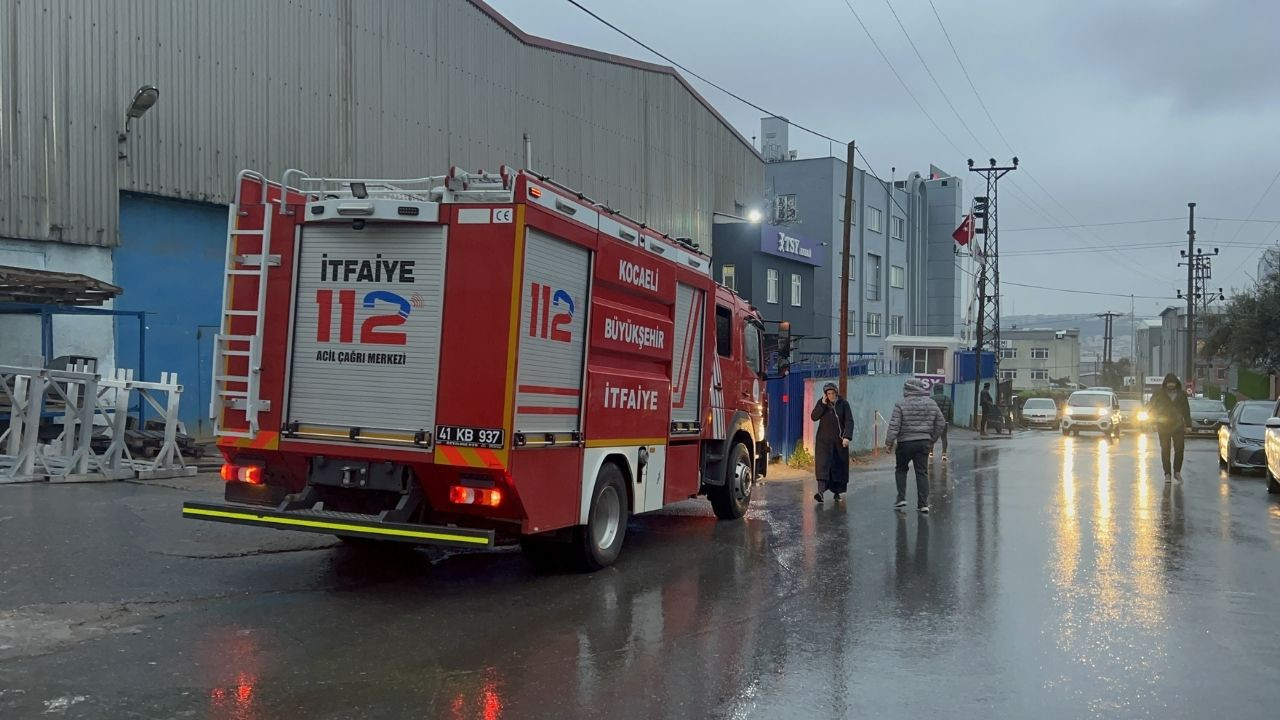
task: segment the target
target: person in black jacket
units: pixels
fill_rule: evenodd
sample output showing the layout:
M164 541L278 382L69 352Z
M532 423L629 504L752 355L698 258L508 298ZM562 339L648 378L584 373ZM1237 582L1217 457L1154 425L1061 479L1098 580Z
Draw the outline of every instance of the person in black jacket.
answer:
M990 383L984 383L980 397L981 414L980 429L980 435L986 436L989 420L995 415L995 404L990 391Z
M1191 423L1189 403L1181 381L1173 373L1169 373L1165 378L1161 388L1153 393L1148 405L1148 409L1159 436L1163 469L1166 482L1182 482L1181 471L1184 459L1185 431ZM1171 468L1171 450L1173 455Z
M823 396L814 407L810 418L817 423L815 450L816 477L818 482L818 492L813 496L818 503L824 502L824 492L831 491L838 502L847 490L849 469L849 447L854 428L854 421L849 403L839 395L837 387L834 383L827 383L823 389Z

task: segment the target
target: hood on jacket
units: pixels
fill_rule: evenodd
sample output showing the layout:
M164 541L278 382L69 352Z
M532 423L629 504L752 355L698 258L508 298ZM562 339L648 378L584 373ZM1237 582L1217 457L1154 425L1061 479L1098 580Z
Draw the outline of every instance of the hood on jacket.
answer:
M914 378L905 381L903 389L904 396L908 397L915 396L928 396L929 392L928 388L921 380Z
M829 390L835 391L838 397L840 395L838 387L835 383L829 382L823 385L823 395Z
M1165 377L1161 384L1161 389L1166 389L1164 386L1168 384L1171 380L1177 384L1177 388L1180 392L1183 388L1181 380L1173 373L1168 373Z

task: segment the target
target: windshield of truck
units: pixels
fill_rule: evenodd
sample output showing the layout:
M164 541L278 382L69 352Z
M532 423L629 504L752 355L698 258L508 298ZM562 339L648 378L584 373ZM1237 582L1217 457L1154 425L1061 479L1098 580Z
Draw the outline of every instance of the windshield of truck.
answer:
M1220 413L1225 414L1226 410L1224 405L1221 401L1201 398L1189 399L1190 411L1198 413Z
M1023 407L1024 410L1056 410L1056 405L1052 399L1044 398L1033 398L1027 400Z
M1070 396L1068 400L1068 405L1074 407L1108 407L1111 403L1111 396L1106 394L1096 393L1077 393Z

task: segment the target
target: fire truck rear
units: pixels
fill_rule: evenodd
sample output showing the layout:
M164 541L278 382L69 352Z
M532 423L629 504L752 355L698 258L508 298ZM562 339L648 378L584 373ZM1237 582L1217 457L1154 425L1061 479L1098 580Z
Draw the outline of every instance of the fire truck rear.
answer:
M709 258L689 242L672 239L540 176L504 169L495 175L462 173L400 181L316 178L291 170L276 184L249 170L240 174L229 218L222 332L216 337L211 411L224 458L225 503L187 502L182 511L188 518L333 534L364 547L396 542L484 548L514 537L534 562L569 559L589 570L614 562L626 535L628 517L702 494L722 519L741 518L767 462L761 318L746 302L711 279Z

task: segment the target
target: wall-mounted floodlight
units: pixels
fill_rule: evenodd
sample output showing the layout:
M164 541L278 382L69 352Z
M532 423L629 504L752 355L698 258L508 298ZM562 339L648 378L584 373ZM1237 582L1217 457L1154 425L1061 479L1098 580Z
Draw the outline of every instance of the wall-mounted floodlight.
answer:
M122 144L126 142L130 128L132 120L142 117L147 111L157 103L160 95L158 88L152 85L143 85L136 92L126 110L126 119L123 131L118 134L118 142ZM122 148L118 154L119 159L127 158L127 154Z

